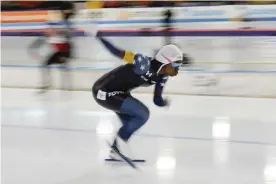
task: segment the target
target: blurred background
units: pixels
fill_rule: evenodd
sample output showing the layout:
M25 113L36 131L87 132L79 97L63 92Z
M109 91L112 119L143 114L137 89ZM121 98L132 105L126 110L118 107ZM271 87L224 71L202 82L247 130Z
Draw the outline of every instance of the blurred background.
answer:
M136 7L160 7L175 6L175 7L192 6L190 5L199 6L223 5L248 4L254 5L271 4L275 4L276 1L272 0L271 1L267 0L262 0L240 1L188 1L184 0L172 1L117 1L68 1L80 6L90 8L105 8ZM15 10L22 10L45 9L50 9L59 5L57 4L67 2L65 1L2 1L2 11Z
M40 58L34 60L26 50L36 37L42 36L49 22L60 22L64 21L60 12L69 10L73 13L68 20L72 29L74 50L70 65L71 69L92 70L111 69L123 63L108 53L96 39L87 36L86 33L94 29L92 23L96 23L101 35L106 37L119 47L146 54L152 57L163 45L170 43L178 44L183 51L195 61L191 67L180 69L184 71L215 73L222 72L272 73L276 71L276 1L268 1L257 0L253 1L2 1L1 35L2 67L39 67L51 51L47 45L39 50ZM13 84L2 82L2 85L13 86Z
M268 184L276 183L276 115L276 1L251 0L247 1L95 1L1 1L1 129L3 183L54 184L129 183L171 183ZM182 67L178 76L169 80L164 91L164 97L169 97L172 103L169 108L157 108L152 101L153 87L135 89L132 94L148 106L151 111L151 118L135 139L137 156L148 161L142 174L127 172L130 168L102 165L108 137L112 136L119 124L116 114L100 107L93 99L91 91L92 86L97 79L115 67L125 63L109 53L98 40L86 34L96 30L118 47L153 57L162 46L169 43L177 44L194 62L190 67ZM50 66L51 89L45 95L37 95L41 87L45 63L55 52L49 41L57 41L56 47L67 45L63 40L65 36L70 45L72 54L65 66L57 63ZM39 47L46 34L50 35L48 41ZM30 45L34 47L30 53Z

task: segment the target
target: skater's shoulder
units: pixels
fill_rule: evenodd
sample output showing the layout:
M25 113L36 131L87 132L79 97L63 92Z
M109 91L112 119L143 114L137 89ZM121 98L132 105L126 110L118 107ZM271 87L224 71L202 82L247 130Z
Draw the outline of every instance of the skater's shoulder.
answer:
M148 57L142 54L138 54L140 53L136 54L135 54L133 62L133 66L134 65L133 69L136 74L142 75L149 71L151 66L151 63Z
M123 58L126 62L131 64L135 64L136 61L140 62L138 63L142 62L144 62L142 61L146 62L150 61L150 58L144 54L140 53L135 53L129 50L125 50ZM149 60L147 61L144 60Z

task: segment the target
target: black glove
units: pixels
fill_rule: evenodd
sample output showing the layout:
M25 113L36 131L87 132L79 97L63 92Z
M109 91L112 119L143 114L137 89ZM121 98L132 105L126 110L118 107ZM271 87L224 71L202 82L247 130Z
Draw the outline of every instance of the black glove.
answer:
M165 98L165 100L160 96L154 96L154 99L153 100L155 105L160 106L158 107L163 107L168 105L169 104L167 100Z

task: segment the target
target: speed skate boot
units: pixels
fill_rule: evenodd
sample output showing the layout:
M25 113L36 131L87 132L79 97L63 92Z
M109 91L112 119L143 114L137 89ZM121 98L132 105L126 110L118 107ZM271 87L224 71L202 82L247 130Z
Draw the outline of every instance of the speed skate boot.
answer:
M110 158L114 159L121 160L121 157L117 154L119 153L126 157L127 158L131 160L132 156L132 153L130 148L128 144L127 146L127 142L126 142L122 139L120 137L116 137L112 145L111 146L111 150L109 156Z
M134 159L133 154L129 145L124 140L119 137L117 137L112 145L110 145L111 149L110 153L109 154L109 159L106 159L106 161L116 161L120 162L121 161L125 161L131 165L131 166L135 168L135 165L131 162L145 162L145 160L139 159Z

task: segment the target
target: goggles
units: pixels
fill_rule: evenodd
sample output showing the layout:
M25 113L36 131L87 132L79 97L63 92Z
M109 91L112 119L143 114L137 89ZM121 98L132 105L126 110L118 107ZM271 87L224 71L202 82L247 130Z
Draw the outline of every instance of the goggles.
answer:
M172 65L175 69L176 68L183 66L183 65L182 61L176 61L172 63Z
M174 68L181 67L186 65L190 65L191 63L191 59L184 54L183 55L183 60L179 60L172 63L172 65Z

